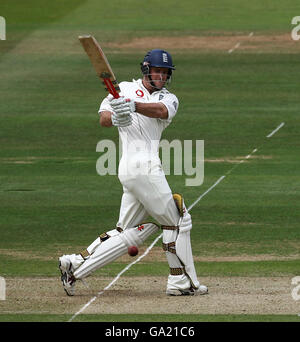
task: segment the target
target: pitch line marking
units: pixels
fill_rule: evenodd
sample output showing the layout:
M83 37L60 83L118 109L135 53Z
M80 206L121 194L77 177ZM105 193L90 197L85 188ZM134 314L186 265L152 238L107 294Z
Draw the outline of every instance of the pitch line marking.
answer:
M151 244L142 255L135 260L124 268L110 283L87 303L77 312L70 318L68 322L71 322L80 314L87 308L101 295L113 285L121 276L124 273L146 256L151 250L154 246L162 237L163 233L161 233ZM218 179L212 186L196 199L187 209L189 211L206 195L218 185L222 180L226 178L226 175L230 174L233 170L247 159L249 159L254 152L255 154L258 150L256 147L251 153L244 157L244 159L242 160L225 174ZM283 127L285 123L283 121L279 126L268 135L265 137L269 138L275 134L279 129Z
M146 256L154 246L161 238L163 234L162 232L152 243L146 250L143 254L134 261L126 266L110 283L87 303L77 312L70 318L68 322L71 322L80 314L87 308L101 295L113 285L121 276L124 273ZM193 204L189 206L187 210L189 211L207 194L223 180L226 176L224 175L219 178L213 185L200 196L195 200Z
M226 175L228 175L236 168L241 164L243 163L248 159L255 153L259 150L256 148L254 149L253 150L253 151L246 156L237 164L228 171L227 171Z
M224 175L220 177L209 189L197 198L195 202L191 205L189 206L187 210L190 211L201 199L215 187L227 176Z
M236 45L232 48L228 50L228 53L231 53L235 50L239 48L241 44L239 41L237 44L236 42ZM254 33L252 31L248 36L248 37L252 37Z
M285 125L285 122L282 122L279 126L268 135L265 137L270 138L271 137Z
M153 247L162 236L164 234L160 234L152 243L146 250L144 253L131 263L126 266L104 289L98 292L96 296L95 296L87 303L77 312L70 318L68 322L71 322L88 307L101 295L113 285L121 276L124 273L128 270L135 264L137 263L148 254Z

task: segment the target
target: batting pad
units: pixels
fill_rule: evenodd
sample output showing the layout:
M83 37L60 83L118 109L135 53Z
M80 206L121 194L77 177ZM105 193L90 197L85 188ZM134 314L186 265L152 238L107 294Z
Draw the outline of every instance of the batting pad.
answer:
M182 197L179 194L177 200L181 199L181 203L182 210L179 215L182 215L182 219L180 220L178 232L174 230L163 230L163 242L165 245L166 255L171 272L168 278L168 288L187 288L191 286L196 289L200 286L195 269L191 245L190 234L192 227L192 220L191 216L186 208ZM177 206L179 211L178 204Z
M159 230L159 226L153 223L143 223L136 227L132 228L127 228L122 232L112 236L103 242L97 247L93 253L79 268L75 270L74 275L76 279L82 279L90 275L91 273L115 260L125 254L126 254L129 246L138 246L142 245L145 240L152 234Z
M192 287L196 289L200 286L200 284L197 278L196 270L195 269L192 251L190 237L190 231L186 231L188 232L180 232L176 241L176 254L180 260L184 267L186 273L189 277L190 278Z

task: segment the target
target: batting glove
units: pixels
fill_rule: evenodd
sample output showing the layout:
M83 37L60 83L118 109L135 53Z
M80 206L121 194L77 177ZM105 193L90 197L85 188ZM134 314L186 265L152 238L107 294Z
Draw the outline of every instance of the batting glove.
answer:
M132 124L132 116L130 114L126 115L119 116L115 113L114 112L111 116L111 119L113 126L120 127L124 127L128 126Z
M119 116L131 114L133 114L136 110L135 102L132 100L127 98L126 100L124 97L121 97L117 99L112 99L110 102L110 104L114 112Z

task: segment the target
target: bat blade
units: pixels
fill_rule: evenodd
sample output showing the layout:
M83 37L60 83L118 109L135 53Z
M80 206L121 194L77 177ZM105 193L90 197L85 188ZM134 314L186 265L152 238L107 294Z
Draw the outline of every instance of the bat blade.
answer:
M98 76L102 81L105 86L105 89L116 98L120 98L119 94L120 90L118 83L110 65L102 49L97 41L94 37L90 35L80 36L78 38L81 43L91 62L95 69Z

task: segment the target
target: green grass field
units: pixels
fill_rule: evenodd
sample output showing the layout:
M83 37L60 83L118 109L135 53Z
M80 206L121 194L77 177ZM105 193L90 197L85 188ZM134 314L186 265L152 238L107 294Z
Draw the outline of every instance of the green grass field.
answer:
M166 315L152 314L106 314L102 312L77 316L77 321L158 321L299 321L295 307L297 303L291 297L291 278L300 275L300 205L299 112L300 72L299 63L300 41L291 41L292 18L300 14L300 4L295 0L254 0L250 2L237 0L213 1L152 1L142 5L136 0L129 0L124 7L120 1L72 0L37 1L1 0L0 15L6 18L6 41L0 41L0 204L0 276L7 278L7 300L0 302L0 321L67 321L76 310L66 314L35 306L13 309L15 292L9 288L16 278L57 278L57 307L64 301L57 268L57 258L63 253L77 252L91 243L97 235L113 228L118 218L122 188L116 176L99 176L96 172L96 162L100 155L95 150L100 139L118 140L117 130L100 128L97 111L102 98L106 95L77 39L80 34L93 34L102 45L119 81L140 77L139 63L150 48L164 48L163 44L174 42L168 49L172 54L176 68L170 90L178 96L180 105L177 115L162 137L168 140L205 140L205 182L199 187L185 187L185 176L167 176L169 183L174 191L184 194L186 205L190 205L224 174L225 179L202 199L191 211L193 219L192 243L196 267L200 277L223 277L227 279L243 277L273 277L290 279L284 292L294 307L284 313L239 314L231 313ZM148 259L133 266L123 277L164 277L169 273L163 254L159 260ZM107 277L107 283L129 263L130 259L121 259L96 272L98 277ZM283 122L284 126L270 138L265 137ZM259 149L250 158L239 164L255 148ZM155 38L161 41L161 46L151 46ZM193 37L194 46L188 46L188 37ZM227 52L237 44L241 44L231 53ZM137 39L143 46L134 43Z

